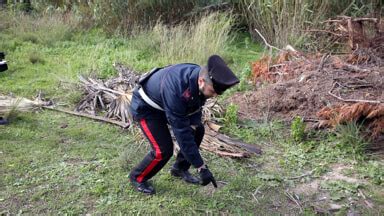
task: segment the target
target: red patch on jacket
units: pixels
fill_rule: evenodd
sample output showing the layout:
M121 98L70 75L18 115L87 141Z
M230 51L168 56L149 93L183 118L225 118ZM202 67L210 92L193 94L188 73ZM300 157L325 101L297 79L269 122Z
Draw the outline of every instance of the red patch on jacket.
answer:
M187 89L183 92L182 96L184 99L189 100L191 96L191 93L189 89Z

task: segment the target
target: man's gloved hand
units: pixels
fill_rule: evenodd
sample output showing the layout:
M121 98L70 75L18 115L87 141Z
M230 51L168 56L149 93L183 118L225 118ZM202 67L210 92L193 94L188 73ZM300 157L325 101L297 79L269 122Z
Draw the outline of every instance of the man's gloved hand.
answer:
M216 189L217 187L217 185L212 173L210 171L207 166L200 168L199 173L201 180L201 185L205 186L209 184L211 181L213 185Z

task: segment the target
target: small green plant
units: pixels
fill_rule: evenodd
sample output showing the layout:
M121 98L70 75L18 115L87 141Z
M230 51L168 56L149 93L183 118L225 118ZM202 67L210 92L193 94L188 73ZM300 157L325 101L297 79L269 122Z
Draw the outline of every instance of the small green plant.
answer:
M250 89L251 85L250 76L251 78L252 72L251 68L249 64L247 64L247 66L242 69L240 76L240 81L239 85L238 85L236 90L239 91L244 91Z
M296 116L292 122L291 127L291 137L294 141L299 142L303 141L305 137L305 124L302 118L297 116L297 118Z
M349 154L355 159L362 159L364 156L365 147L366 147L368 143L361 133L361 125L360 125L355 122L351 122L344 125L341 125L337 126L335 133L336 133L337 140L337 144L336 146L341 150L347 154Z
M36 52L31 52L29 55L29 61L33 64L44 64L45 62L45 60Z
M224 123L227 128L234 128L236 125L238 121L237 113L238 111L238 106L234 104L230 103L232 104L228 105L224 118Z

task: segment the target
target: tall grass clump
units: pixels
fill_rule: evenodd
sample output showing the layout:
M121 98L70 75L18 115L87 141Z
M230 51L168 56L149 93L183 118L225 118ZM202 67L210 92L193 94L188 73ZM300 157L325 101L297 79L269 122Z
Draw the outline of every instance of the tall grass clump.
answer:
M152 44L146 44L155 49L158 57L169 63L184 62L194 62L200 64L205 64L209 56L216 53L217 54L223 53L231 38L230 32L234 19L232 15L226 14L214 13L203 17L195 23L183 23L173 26L166 25L162 23L157 23L151 31L146 35L151 35L152 40Z
M256 28L261 32L268 42L278 46L283 47L288 44L295 45L296 42L299 41L303 33L301 30L305 29L307 26L320 20L327 10L327 6L326 1L296 0L289 1L285 0L241 0L240 6L251 32L255 38L260 38L255 31Z
M288 44L299 46L307 39L305 30L309 28L314 28L323 25L321 21L338 15L361 16L373 15L379 13L382 5L379 0L368 0L364 1L344 0L317 1L307 0L240 0L238 5L254 38L259 39L261 38L254 29L258 29L268 42L280 47L284 47Z
M363 136L362 131L362 126L355 122L351 122L344 125L338 125L335 132L336 133L337 141L337 147L341 150L350 155L355 159L362 159L364 156L365 151L369 141Z
M106 32L110 33L129 34L137 26L145 26L149 27L154 25L159 20L165 23L170 24L178 23L185 19L185 15L192 11L197 6L205 1L187 0L163 0L159 1L149 0L121 0L107 1L103 0L81 1L69 1L53 0L51 1L34 1L34 6L39 11L45 11L49 9L59 10L63 12L70 12L75 13L76 17L80 18L83 24L87 24L95 25L101 28Z
M59 13L49 13L41 15L35 14L27 14L23 13L2 11L2 16L8 16L4 21L5 25L1 26L2 30L7 31L16 38L26 42L37 43L50 46L51 45L58 41L63 41L71 39L74 33L78 28L78 22L74 17L70 15L66 15Z

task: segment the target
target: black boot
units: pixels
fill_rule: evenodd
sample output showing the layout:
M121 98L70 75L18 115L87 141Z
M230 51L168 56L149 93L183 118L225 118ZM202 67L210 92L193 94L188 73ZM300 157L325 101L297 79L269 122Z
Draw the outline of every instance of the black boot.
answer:
M172 166L170 170L171 175L175 177L178 177L184 180L185 182L193 184L198 184L200 183L199 179L195 177L187 170L181 170L176 168Z
M151 195L155 194L155 190L151 184L149 182L145 181L140 183L135 180L131 178L130 177L130 181L133 187L138 191L147 195Z

